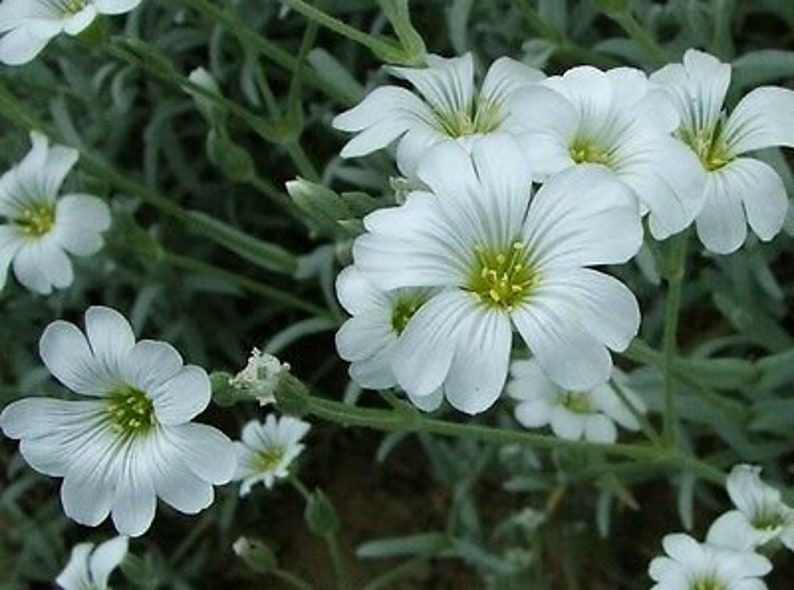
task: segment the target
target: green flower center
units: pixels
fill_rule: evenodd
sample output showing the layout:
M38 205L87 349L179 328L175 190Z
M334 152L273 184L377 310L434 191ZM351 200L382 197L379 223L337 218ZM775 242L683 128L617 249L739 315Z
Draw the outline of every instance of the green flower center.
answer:
M113 428L120 433L126 436L135 436L144 434L153 428L155 424L155 418L153 402L144 392L126 385L122 385L110 393L107 399L107 408Z
M47 3L53 8L65 16L72 16L79 13L89 5L90 0L46 0Z
M527 300L532 294L540 281L539 273L531 263L527 246L524 242L515 241L506 247L494 249L480 245L475 247L474 264L466 289L475 294L480 302L489 307L510 310Z
M682 128L677 131L678 138L693 150L706 170L713 171L723 167L733 159L732 155L722 134L722 121L718 121L714 126L708 129L690 129Z
M589 399L586 393L566 391L562 395L561 400L561 404L570 411L577 414L587 414L592 413L592 407Z
M702 578L694 580L690 586L690 590L726 590L726 586L722 583L711 576L707 578Z
M397 335L401 335L410 320L418 310L428 299L424 296L416 294L404 296L397 298L393 303L391 319L392 328Z
M786 522L782 514L772 508L765 508L754 514L751 522L754 528L761 530L770 531L781 527Z
M275 445L258 452L256 458L256 463L258 468L263 471L269 471L275 468L283 458L287 450L282 446Z
M38 238L50 232L55 223L55 209L52 204L45 202L41 202L32 205L23 211L21 215L14 220L15 224L28 236Z
M591 140L583 137L577 137L572 144L569 151L571 156L575 163L580 164L587 163L604 165L605 166L611 166L613 162L610 151L601 147Z
M449 112L435 111L436 121L442 132L453 138L481 134L487 134L497 129L503 120L501 106L498 102L483 100L477 100L469 109L458 111Z

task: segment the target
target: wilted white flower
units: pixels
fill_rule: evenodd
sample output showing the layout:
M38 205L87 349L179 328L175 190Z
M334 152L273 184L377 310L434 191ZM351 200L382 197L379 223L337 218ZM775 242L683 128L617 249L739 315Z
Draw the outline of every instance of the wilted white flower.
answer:
M237 456L237 469L233 480L242 480L240 495L245 497L254 485L262 481L267 488L272 488L276 479L288 478L290 465L303 450L305 446L300 442L310 429L310 424L297 418L285 416L278 419L270 413L264 423L254 420L245 425L242 432L241 441L234 443Z
M68 564L56 579L56 583L64 590L109 590L108 581L110 574L123 562L128 550L128 539L122 536L114 538L97 546L92 543L80 543L73 548Z
M8 223L0 224L0 290L5 284L8 270L11 265L18 280L30 290L42 294L49 294L53 288L67 288L74 280L72 263L67 255L86 256L96 253L103 245L101 234L110 227L110 213L106 204L96 197L82 194L70 194L57 198L64 179L78 159L78 151L62 146L49 146L49 140L43 135L34 131L31 135L32 149L23 160L0 178L0 217L5 217Z
M514 93L508 102L511 123L522 130L519 134L529 166L541 180L568 168L583 165L600 165L611 171L635 193L642 206L642 213L649 212L649 228L656 239L663 239L688 227L702 208L705 176L695 156L669 135L678 127L679 119L671 101L663 91L652 89L645 74L637 69L622 67L603 72L591 66L580 66Z
M88 27L99 14L115 15L128 12L138 6L142 0L4 0L0 5L0 46L0 61L9 65L20 65L33 60L44 48L50 40L63 33L73 36L78 35Z
M384 292L371 283L355 266L349 266L340 273L336 282L337 295L341 304L353 317L346 321L336 334L336 344L340 357L352 363L349 370L351 378L362 387L379 390L395 387L397 383L392 366L397 341L410 320L426 301L436 293L433 289L398 289L388 292ZM443 396L439 389L426 396L409 396L412 402L422 410L433 411L439 407Z
M631 404L635 411L643 413L648 410L641 398L625 386L625 376L617 369L613 369L613 383L605 383L587 391L572 391L561 388L547 378L538 364L532 360L518 360L511 364L511 378L506 387L507 394L520 402L515 409L515 416L519 423L528 428L537 428L549 425L556 436L571 440L583 439L598 443L614 443L617 439L616 423L635 432L640 426L635 415L612 388L619 387L621 392Z
M229 384L236 389L258 400L262 406L276 402L275 394L282 376L290 370L290 365L282 362L272 354L264 354L255 347L250 356L246 367L234 377L229 380Z
M760 579L772 570L772 565L766 557L751 552L734 550L715 546L705 543L701 544L687 534L671 534L664 537L663 544L667 556L654 558L649 567L649 575L656 583L650 590L766 590L768 586Z
M130 325L120 313L107 307L90 307L85 315L85 335L73 324L59 320L49 324L40 341L40 354L50 373L72 392L95 399L78 401L30 397L10 404L0 415L0 427L8 438L21 439L20 451L32 468L49 476L62 477L61 498L66 516L86 526L97 526L111 513L118 532L132 536L142 535L154 519L157 496L182 513L194 514L208 507L214 500L213 486L230 481L236 464L232 442L217 429L189 421L205 409L210 402L210 381L204 369L184 363L179 353L167 343L149 340L136 341Z
M781 229L788 207L788 201L782 180L770 166L759 160L742 156L748 152L774 146L794 147L794 91L770 86L754 89L741 100L727 118L722 108L731 79L731 66L706 53L691 49L686 52L682 64L671 64L652 74L651 80L665 88L673 99L682 120L676 136L698 156L707 177L704 193L704 207L697 219L697 232L702 243L711 251L722 254L733 252L744 243L747 233L747 223L761 240L770 241Z
M504 56L491 65L478 93L474 84L474 63L471 53L459 57L446 59L433 55L427 56L427 68L388 67L388 71L393 75L408 81L421 94L422 98L404 88L397 86L385 86L375 89L360 104L335 118L333 124L337 129L358 133L342 150L341 155L346 158L362 156L385 147L398 139L397 164L406 176L413 176L422 157L429 147L440 142L451 141L467 144L477 137L513 130L508 122L507 100L512 93L543 78L542 72Z
M499 397L507 375L514 325L548 375L563 387L583 391L607 380L613 367L608 349L623 350L637 332L640 316L634 295L619 281L586 266L626 262L638 251L643 237L635 197L612 175L598 167L579 168L553 177L530 201L531 179L519 148L508 136L487 137L476 143L471 154L454 143L439 144L424 159L418 174L432 192L414 191L403 206L376 211L363 220L367 231L354 242L353 253L355 264L376 287L387 291L400 288L439 288L439 292L428 300L409 321L395 349L394 372L401 387L413 396L427 396L441 386L450 404L467 413L483 412Z
M733 468L727 479L727 491L736 509L727 512L719 517L710 528L707 537L708 543L739 549L753 549L775 539L779 539L788 548L794 550L794 510L782 501L780 491L761 481L761 467L741 464Z

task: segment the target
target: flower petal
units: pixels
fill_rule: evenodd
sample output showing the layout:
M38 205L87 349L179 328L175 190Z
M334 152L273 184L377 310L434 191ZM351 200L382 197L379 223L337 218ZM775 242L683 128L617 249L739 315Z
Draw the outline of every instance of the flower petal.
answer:
M723 173L725 180L737 194L743 203L749 225L757 236L763 241L768 241L774 238L780 231L785 220L789 205L789 202L782 179L774 169L762 161L750 158L738 158L725 166Z
M586 391L606 381L609 377L612 367L611 358L605 346L581 326L565 305L561 305L552 297L544 297L538 292L530 302L512 313L512 317L520 334L529 347L533 355L549 378L561 387L577 391Z
M387 68L390 73L410 82L432 106L434 110L445 113L468 112L474 102L474 67L472 54L468 53L462 56L453 58L443 58L429 54L426 59L428 67L424 68L391 67Z
M517 90L532 86L537 82L545 78L545 74L541 71L509 57L501 57L492 63L483 81L480 93L480 100L498 104L502 103Z
M211 386L209 378L205 370L197 366L189 365L180 369L178 373L163 383L148 391L153 400L155 414L159 423L169 425L180 424L189 421L207 408L211 399Z
M336 345L340 357L348 361L361 361L371 358L376 355L396 339L396 335L391 325L391 314L389 310L381 308L362 313L347 320L341 327L336 335Z
M368 310L381 308L389 305L389 298L384 292L374 286L358 268L352 265L342 270L336 278L336 293L340 303L346 311L352 315L358 314Z
M696 226L699 239L708 250L718 254L728 254L734 252L744 243L747 233L747 223L742 204L740 193L745 187L737 183L741 183L741 176L737 177L726 172L732 163L708 175L705 191L705 200L703 208L697 219Z
M28 25L23 25L4 34L0 39L0 62L9 65L23 65L33 60L46 46L51 38L39 36L33 33Z
M94 0L94 3L99 13L102 14L114 15L129 12L138 6L142 0Z
M642 245L642 229L636 200L627 187L610 172L598 166L578 166L556 175L544 184L532 201L524 230L530 253L541 272L550 268L623 263L635 255Z
M60 289L70 286L74 279L72 263L52 236L48 234L42 238L23 244L17 253L13 261L13 267L15 275L20 283L33 292L43 295L51 294L53 287Z
M449 372L461 333L460 325L473 310L471 296L456 289L440 293L428 301L409 322L396 347L393 368L398 382L405 391L416 396L429 395L442 385Z
M501 393L507 376L512 339L512 329L508 314L498 310L490 310L473 302L468 317L459 328L456 350L444 386L445 396L453 407L468 414L475 414L483 412L493 405Z
M89 562L89 571L91 572L93 581L98 588L107 588L107 583L111 572L119 566L126 556L128 549L128 538L120 536L103 543L96 548L90 557Z
M5 286L8 270L14 258L24 242L17 229L9 225L0 225L0 291Z
M109 208L102 200L90 195L71 194L58 199L56 207L56 223L53 230L57 241L69 252L78 256L89 256L100 250L104 242L100 234L110 227L111 221Z
M127 450L128 455L123 460L123 467L119 472L119 479L112 502L112 519L116 528L120 533L133 537L141 536L149 529L154 519L156 508L156 495L153 483L149 474L151 457L145 456L144 452L151 449L134 446Z
M92 543L80 543L73 547L68 564L65 568L58 576L55 581L59 586L65 590L81 590L85 588L90 588L93 584L90 574L88 562L89 562L89 557L94 546Z
M596 414L588 417L585 421L584 438L595 443L609 444L614 443L617 439L617 430L614 422L604 415L600 414Z
M145 392L151 392L177 375L183 366L183 359L177 350L172 346L164 342L148 340L141 340L123 358L121 364L121 373L126 383Z
M775 87L761 87L755 89L742 98L728 119L723 132L725 140L731 153L738 154L773 146L781 146L794 147L794 91L788 89Z
M98 362L91 350L83 333L73 324L59 320L50 324L45 330L40 340L39 349L40 355L51 374L70 390L80 394L101 397L105 396L115 384L117 376L109 373L106 367Z
M86 335L93 354L110 375L120 377L125 359L135 345L135 336L129 323L123 315L114 309L103 306L92 306L86 311L85 316Z
M181 425L164 428L165 434L174 446L179 449L183 461L200 478L214 485L221 485L229 482L234 474L236 462L234 448L228 437L220 431L207 425L196 423L189 423Z

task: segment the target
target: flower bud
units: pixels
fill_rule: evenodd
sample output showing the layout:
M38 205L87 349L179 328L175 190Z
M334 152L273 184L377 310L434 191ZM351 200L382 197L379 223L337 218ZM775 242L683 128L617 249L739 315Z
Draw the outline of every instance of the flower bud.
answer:
M305 519L310 530L317 536L325 536L337 533L340 528L340 522L336 510L328 497L320 490L316 490L312 495L307 502L305 512Z
M233 549L236 555L242 559L251 570L262 574L266 574L271 572L278 567L277 560L272 550L264 543L256 539L250 539L246 537L239 537L233 545Z

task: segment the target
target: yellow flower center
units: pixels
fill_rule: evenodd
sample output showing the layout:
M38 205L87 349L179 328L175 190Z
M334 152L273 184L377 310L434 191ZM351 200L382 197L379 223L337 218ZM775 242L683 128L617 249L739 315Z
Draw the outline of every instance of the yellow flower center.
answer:
M50 232L55 223L55 209L52 204L45 202L41 202L32 205L23 211L21 215L15 220L15 224L28 236L38 238Z
M113 428L118 432L126 436L140 435L149 431L155 424L155 418L153 402L144 392L127 385L122 385L113 390L107 398L107 409Z
M720 582L713 577L709 576L708 578L704 578L698 579L693 581L691 587L690 585L690 590L726 590L725 585Z
M72 16L78 14L89 5L90 0L46 0L50 5L53 8L65 16Z
M481 245L475 247L473 268L466 289L475 294L480 302L487 306L507 310L511 310L528 299L540 282L539 273L531 263L527 245L520 241L515 241L503 248L489 248Z
M572 412L578 414L588 414L592 412L590 401L586 393L575 392L567 391L562 394L561 403L563 406Z
M712 128L703 130L680 128L677 133L678 138L693 150L706 170L713 171L723 167L731 161L734 157L731 153L722 135L722 121L718 121Z
M601 147L591 140L586 138L579 137L575 139L569 150L572 159L578 164L589 163L607 166L611 166L613 162L610 151Z
M471 108L465 110L449 112L435 111L436 121L441 131L453 138L488 133L497 129L503 120L501 106L498 102L478 100Z
M399 297L393 302L391 320L392 328L397 335L401 335L410 320L418 310L427 300L425 296L417 294L415 295L407 295Z
M256 463L258 468L263 471L269 471L275 468L283 458L287 450L282 446L272 446L264 450L258 452L256 458Z

